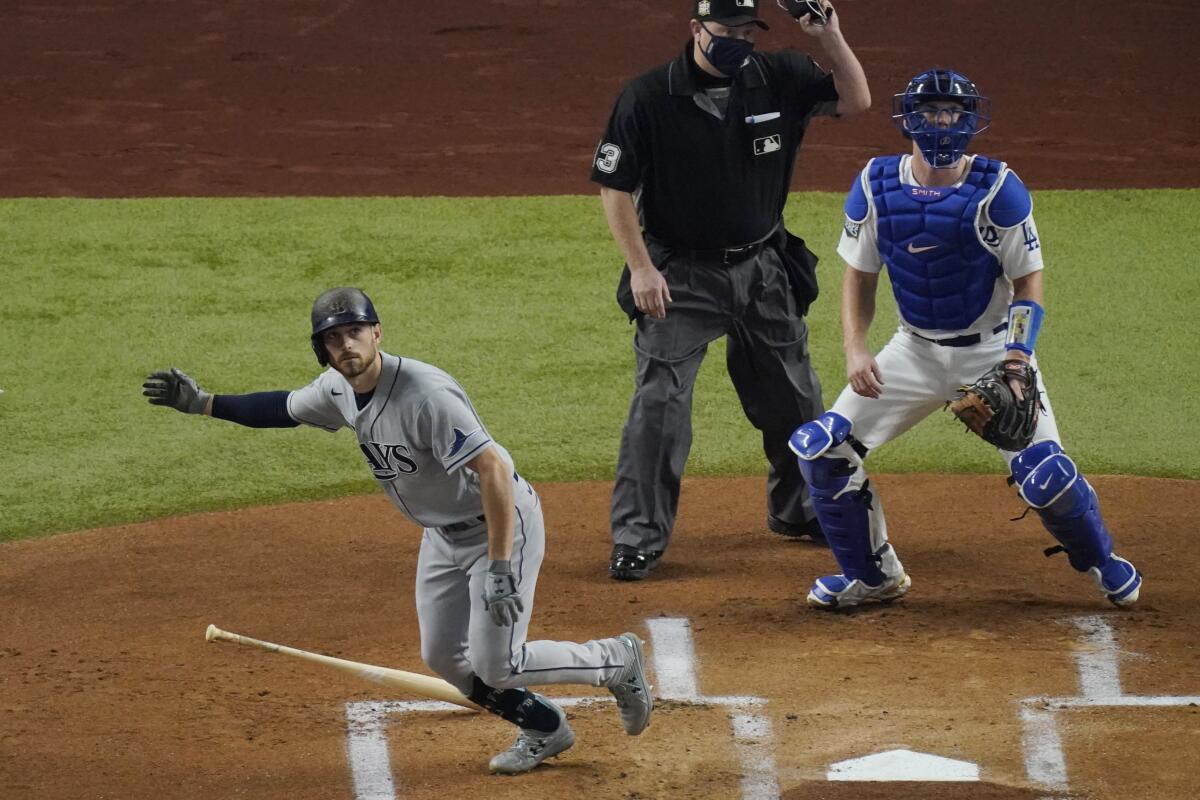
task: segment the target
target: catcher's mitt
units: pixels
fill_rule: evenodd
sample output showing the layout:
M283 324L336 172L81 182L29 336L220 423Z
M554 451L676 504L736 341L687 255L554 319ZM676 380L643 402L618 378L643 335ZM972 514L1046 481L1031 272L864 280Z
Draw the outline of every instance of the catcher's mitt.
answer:
M952 412L969 430L995 446L1008 451L1020 451L1030 445L1036 427L1040 403L1035 369L1027 362L1016 359L1006 359L995 366L969 386L961 387L962 396L948 405ZM1020 384L1023 396L1019 401L1008 383L1014 379Z
M808 14L811 24L824 25L833 11L832 7L823 0L777 0L778 5L786 11L794 18L798 20Z

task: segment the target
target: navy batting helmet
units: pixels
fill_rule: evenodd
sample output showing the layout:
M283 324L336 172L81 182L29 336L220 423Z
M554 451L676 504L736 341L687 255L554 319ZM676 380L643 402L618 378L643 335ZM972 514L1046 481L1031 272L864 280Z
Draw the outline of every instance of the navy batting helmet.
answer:
M915 76L908 84L904 92L894 95L892 102L892 119L906 137L914 140L928 163L935 168L950 167L959 161L973 136L987 129L991 120L991 103L964 74L948 69L933 69ZM925 104L939 101L956 103L962 107L962 112L955 111L950 114L950 125L941 128L935 118L926 114Z
M311 315L312 327L311 343L319 364L323 367L328 366L328 356L321 336L325 331L337 326L353 323L362 323L379 324L379 317L370 299L361 289L350 287L339 287L328 290L317 297L313 304Z

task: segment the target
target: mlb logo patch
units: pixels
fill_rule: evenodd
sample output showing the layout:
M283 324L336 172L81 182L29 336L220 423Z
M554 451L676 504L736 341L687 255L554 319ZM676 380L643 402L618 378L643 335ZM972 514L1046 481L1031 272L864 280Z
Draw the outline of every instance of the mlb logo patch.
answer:
M778 134L766 137L755 139L753 144L754 148L754 152L755 156L768 154L776 152L781 149L781 136Z

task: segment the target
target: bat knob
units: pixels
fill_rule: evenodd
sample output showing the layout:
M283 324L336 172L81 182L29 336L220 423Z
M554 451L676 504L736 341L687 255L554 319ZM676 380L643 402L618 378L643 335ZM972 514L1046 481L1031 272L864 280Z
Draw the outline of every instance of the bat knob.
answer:
M211 642L217 637L218 629L215 625L211 624L207 627L205 636L206 642Z

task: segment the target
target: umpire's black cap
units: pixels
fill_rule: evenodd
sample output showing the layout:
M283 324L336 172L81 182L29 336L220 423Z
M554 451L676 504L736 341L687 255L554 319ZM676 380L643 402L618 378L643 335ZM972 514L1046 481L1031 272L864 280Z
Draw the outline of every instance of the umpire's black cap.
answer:
M700 22L713 21L729 27L735 27L747 24L753 23L764 29L769 29L768 25L759 18L758 5L765 0L697 0L694 5L694 18Z

